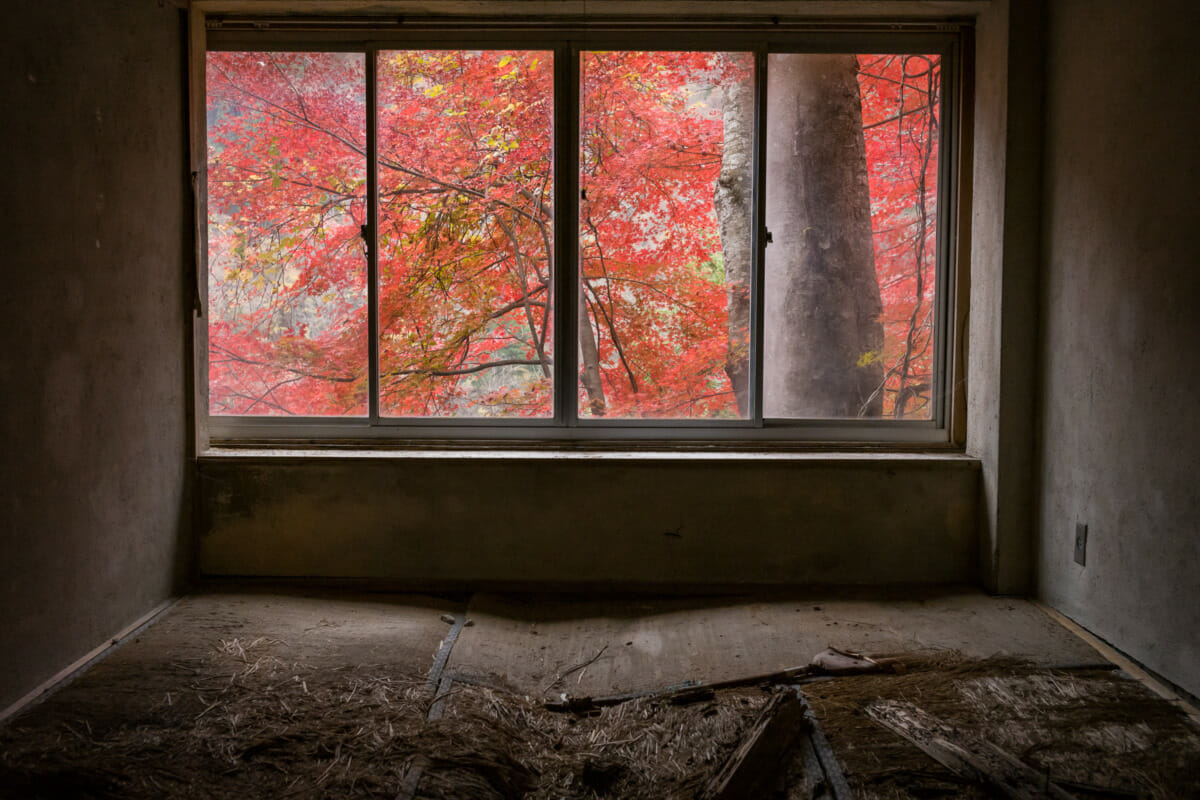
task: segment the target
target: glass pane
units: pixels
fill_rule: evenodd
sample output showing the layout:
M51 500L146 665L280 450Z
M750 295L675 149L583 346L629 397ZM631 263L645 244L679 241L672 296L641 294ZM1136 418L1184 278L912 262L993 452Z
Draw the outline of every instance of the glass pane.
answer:
M553 53L540 51L403 51L380 52L378 70L380 225L379 238L380 412L393 417L550 417L554 414L552 378L553 114Z
M367 411L367 362L366 261L359 227L366 223L365 99L363 54L333 53L214 52L207 54L209 406L214 415L365 415Z
M765 252L764 415L777 418L933 417L933 359L940 71L937 55L773 54L768 58L768 87L766 223L773 240Z
M748 53L674 52L585 52L582 57L580 257L580 416L616 418L745 418L749 354L753 123L753 55Z

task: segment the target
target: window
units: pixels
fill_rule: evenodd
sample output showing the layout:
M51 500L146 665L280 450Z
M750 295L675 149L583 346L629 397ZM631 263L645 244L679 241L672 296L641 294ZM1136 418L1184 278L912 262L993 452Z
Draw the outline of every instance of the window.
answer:
M580 28L372 30L369 36L234 22L210 25L205 71L207 269L205 401L213 439L440 438L946 441L950 339L953 100L957 33L838 33L745 26L723 30L648 31Z

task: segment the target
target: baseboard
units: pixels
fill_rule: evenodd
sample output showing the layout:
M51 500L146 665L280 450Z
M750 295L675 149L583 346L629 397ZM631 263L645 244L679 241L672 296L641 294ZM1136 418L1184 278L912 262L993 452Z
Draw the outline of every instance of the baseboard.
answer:
M126 641L139 633L155 621L159 616L177 603L182 598L172 597L158 605L119 631L102 644L96 647L33 689L0 713L0 725L5 724L10 719L64 686L85 670L108 655Z
M1161 676L1156 674L1060 612L1040 601L1031 599L1030 601L1043 610L1046 614L1097 650L1102 656L1161 697L1179 708L1200 728L1200 711L1191 695Z

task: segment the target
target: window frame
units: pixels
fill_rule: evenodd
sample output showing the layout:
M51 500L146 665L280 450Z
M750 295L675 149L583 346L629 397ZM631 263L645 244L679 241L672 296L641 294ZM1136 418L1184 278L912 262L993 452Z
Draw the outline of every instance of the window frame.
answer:
M196 199L197 316L194 327L196 427L203 446L317 446L461 444L465 446L572 446L626 442L638 445L741 447L869 447L940 449L961 447L961 343L956 322L965 310L965 258L959 257L961 206L965 25L933 22L831 24L717 21L688 24L638 19L571 20L340 18L217 16L194 10L191 65L192 160ZM355 417L210 416L208 406L207 282L206 55L217 50L364 53L367 150L377 153L376 72L380 50L439 49L544 49L554 52L554 219L567 222L555 225L554 416L549 418L388 418L379 414L378 281L378 179L375 158L366 158L368 223L371 233L367 267L369 414ZM579 165L580 52L587 50L673 50L754 52L755 65L755 132L753 172L750 415L745 420L588 418L578 416L578 357L574 331L579 311L577 231L579 208ZM932 413L930 419L772 419L762 417L763 308L766 174L763 165L768 107L766 64L771 53L937 53L942 57L934 304Z

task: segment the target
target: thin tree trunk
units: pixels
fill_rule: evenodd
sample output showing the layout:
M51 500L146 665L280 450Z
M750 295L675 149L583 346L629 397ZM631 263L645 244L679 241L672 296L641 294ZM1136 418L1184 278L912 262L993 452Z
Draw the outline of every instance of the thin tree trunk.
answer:
M602 386L597 345L588 308L586 287L580 281L579 294L578 327L581 371L580 378L588 398L588 410L592 416L604 416L606 409L606 401Z
M750 292L752 265L751 225L753 130L753 85L752 76L748 75L725 86L723 113L723 144L721 168L714 194L714 204L719 222L728 307L726 371L735 397L739 417L749 416L749 358Z
M883 378L881 301L874 263L864 137L855 55L790 54L772 56L768 66L767 225L775 240L767 248L765 300L764 404L766 416L786 418L837 418L881 415L883 395L874 393Z

